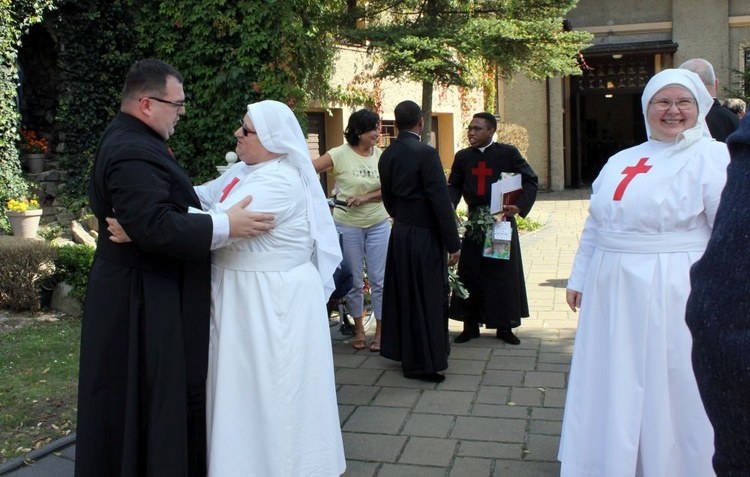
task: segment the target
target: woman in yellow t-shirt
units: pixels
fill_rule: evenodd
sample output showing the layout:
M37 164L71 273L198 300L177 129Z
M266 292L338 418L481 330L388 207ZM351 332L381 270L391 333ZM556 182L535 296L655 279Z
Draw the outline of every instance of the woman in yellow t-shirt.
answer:
M387 213L381 199L381 189L378 167L378 162L382 151L377 146L380 135L380 117L369 110L362 109L351 115L344 133L347 143L332 149L313 162L316 172L330 172L336 180L338 189L337 198L347 202L347 210L334 209L334 219L337 229L342 235L343 255L353 275L354 286L347 295L347 311L355 320L355 336L352 345L354 349L361 350L367 347L363 322L364 309L363 268L366 264L372 306L376 321L376 333L369 350L375 352L380 350L380 326L384 272L390 226Z

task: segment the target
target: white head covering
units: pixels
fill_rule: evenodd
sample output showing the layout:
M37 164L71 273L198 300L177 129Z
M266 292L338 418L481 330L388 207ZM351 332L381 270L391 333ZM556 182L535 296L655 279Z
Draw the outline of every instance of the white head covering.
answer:
M698 75L686 69L666 69L655 75L650 79L645 88L642 97L642 108L645 120L647 136L651 138L651 132L647 112L650 102L657 93L666 86L675 85L686 88L696 100L698 107L698 118L695 126L682 132L675 141L676 150L687 147L704 136L710 138L712 137L705 122L705 118L713 103L713 99Z
M307 144L298 121L288 106L280 102L267 100L248 105L248 113L261 143L268 151L286 155L290 163L298 169L304 186L307 203L307 211L311 234L315 244L314 260L324 286L326 300L334 289L333 274L342 259L337 233L328 204L313 167Z

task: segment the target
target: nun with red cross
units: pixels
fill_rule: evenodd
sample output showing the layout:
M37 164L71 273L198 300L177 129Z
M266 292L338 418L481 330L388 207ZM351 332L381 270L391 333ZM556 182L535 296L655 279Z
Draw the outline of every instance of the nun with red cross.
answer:
M655 476L712 477L713 431L701 401L691 363L691 336L685 321L685 308L690 289L690 269L706 249L726 179L729 155L725 144L712 139L704 120L713 100L698 76L687 70L669 69L656 74L646 85L642 98L648 141L611 156L593 185L589 211L565 295L571 310L580 312L568 387L559 454L562 477L596 476L609 477Z
M529 213L536 199L538 178L516 147L493 141L497 123L494 115L484 112L475 114L467 129L470 147L456 153L449 178L449 189L454 207L463 198L468 206L469 220L475 218L483 207L488 207L491 199L491 185L500 179L502 173L514 173L522 175L522 192L514 204L505 206L503 211L506 220L512 228L509 260L483 256L484 242L467 233L462 240L461 257L458 267L458 275L469 292L469 297L464 299L455 295L451 297L450 318L464 322L463 332L455 338L454 343L463 343L480 336L480 324L496 331L496 337L510 344L519 344L520 340L511 330L521 325L521 318L529 315L520 247L515 218L516 214L524 217Z

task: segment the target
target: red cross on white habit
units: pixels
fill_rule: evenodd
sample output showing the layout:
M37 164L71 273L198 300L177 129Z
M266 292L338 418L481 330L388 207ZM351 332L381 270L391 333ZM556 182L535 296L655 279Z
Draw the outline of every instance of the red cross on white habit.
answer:
M220 203L224 201L234 186L239 182L239 178L235 177L234 177L230 183L223 189L223 193L220 199Z
M486 190L485 177L492 175L492 169L486 167L486 162L481 160L478 164L478 167L471 169L471 174L477 176L477 195L481 196L485 196Z
M647 173L653 166L644 164L649 159L645 157L640 159L636 166L627 166L622 172L622 174L626 174L616 189L613 198L614 201L619 201L621 200L625 190L636 175L642 173Z

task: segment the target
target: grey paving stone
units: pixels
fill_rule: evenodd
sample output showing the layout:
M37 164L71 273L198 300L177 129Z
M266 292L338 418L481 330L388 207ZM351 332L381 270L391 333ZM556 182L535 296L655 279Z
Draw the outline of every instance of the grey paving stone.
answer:
M384 371L380 370L355 368L357 369L349 368L338 368L335 373L335 380L337 384L372 385L380 378Z
M514 371L490 370L485 373L482 384L488 386L507 386L509 387L522 385L524 375L524 371Z
M566 373L566 374L570 372L570 364L543 363L537 363L537 370L547 372L557 372ZM567 386L567 380L566 383Z
M572 354L565 353L561 353L539 352L539 363L569 364L571 363Z
M491 474L492 459L485 459L469 457L458 457L455 460L450 472L449 477L489 477Z
M368 358L364 355L356 355L340 353L334 352L333 356L334 358L334 367L337 368L343 367L344 368L357 368L363 364Z
M467 415L475 396L475 392L444 391L446 390L427 390L422 393L413 412L455 415Z
M384 464L380 471L378 473L378 477L444 477L447 470L446 468L405 465Z
M391 387L381 387L380 391L372 402L372 405L390 407L405 407L410 408L414 406L422 392L422 390L416 389L410 389Z
M478 403L491 404L506 404L510 395L511 386L492 386L484 385L478 390L476 402Z
M473 417L463 417L459 416L450 437L456 439L462 439L482 441L501 442L523 442L525 437L525 431L526 421L521 419L508 419Z
M378 369L396 371L401 371L400 363L382 357L375 353L371 353L370 355L366 357L364 361L359 367L365 369Z
M73 476L74 470L74 462L70 459L53 455L48 455L29 466L23 467L12 473L12 477L62 477Z
M478 457L494 459L521 459L522 455L522 443L512 443L486 442L470 441L462 440L459 445L458 456L467 457Z
M409 464L427 466L449 467L458 446L456 440L424 437L411 437L398 461L399 464Z
M540 352L547 353L560 353L572 355L574 347L574 339L554 339L552 340L543 340L540 347Z
M565 404L566 393L566 389L550 389L545 393L544 402L544 407L556 407L563 408Z
M517 406L541 406L544 393L537 388L518 387L514 387L511 391L510 403L511 401Z
M347 467L343 477L373 477L377 470L380 465L379 463L369 462L364 462L352 460L347 459Z
M487 360L450 359L449 362L449 367L445 372L448 374L457 374L480 375L484 372L487 364Z
M500 348L493 350L492 357L502 356L506 356L517 357L521 356L526 357L534 357L538 355L538 351L533 349L520 349L513 347L507 348Z
M376 384L385 387L394 387L420 389L435 389L437 384L417 380L415 379L408 379L404 377L401 370L395 371L386 370L378 380Z
M339 404L338 408L339 418L340 424L343 424L355 410L357 406L349 405L343 405Z
M342 385L337 391L337 400L339 404L365 405L371 402L381 389L373 386L351 385Z
M552 436L535 434L531 434L528 439L527 448L525 459L529 461L538 461L557 462L557 452L560 440L559 436Z
M471 411L470 415L477 417L490 417L505 418L524 419L528 417L528 408L523 406L512 406L504 404L475 404Z
M495 468L492 477L558 477L560 474L560 465L553 463L528 461L510 460L498 460L495 464Z
M387 407L363 406L357 408L347 420L342 429L346 431L364 433L391 434L398 434L403 426L409 413L408 409Z
M397 436L377 434L365 434L357 432L343 432L342 435L344 444L345 454L348 459L372 462L395 462L402 450L407 440L407 436Z
M445 381L439 384L438 390L470 391L476 393L480 388L483 376L477 375L451 374L447 370L445 374L446 378Z
M538 420L547 420L562 421L563 417L563 409L557 408L546 408L532 407L531 410L531 418Z
M404 435L434 437L446 438L449 434L455 420L454 416L445 415L425 414L412 413L409 417L401 433Z
M560 436L561 432L561 421L556 421L530 419L529 434L538 434L545 435Z
M565 387L565 378L564 374L551 372L530 371L525 374L524 386L529 387L558 388L561 388Z
M451 351L449 361L449 365L454 360L458 359L488 361L493 349L484 347L466 347L462 345L456 345L451 347Z
M493 356L488 364L487 368L493 370L528 370L530 371L535 369L537 357L533 356Z

